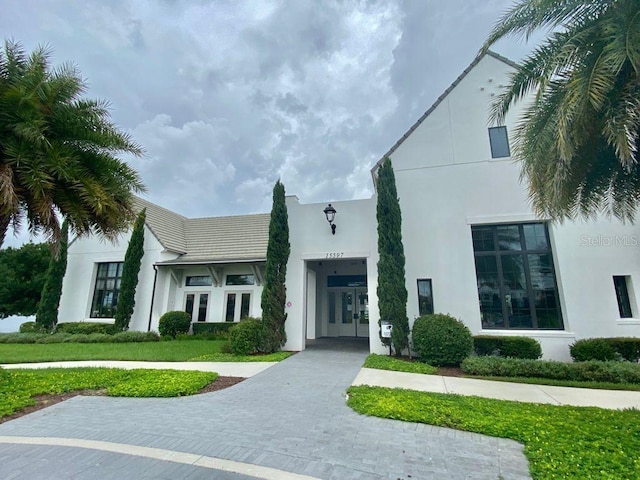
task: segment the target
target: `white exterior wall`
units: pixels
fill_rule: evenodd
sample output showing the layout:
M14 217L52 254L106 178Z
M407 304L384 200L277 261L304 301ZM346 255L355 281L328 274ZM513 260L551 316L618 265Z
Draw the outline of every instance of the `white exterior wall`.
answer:
M519 183L519 167L510 159L492 159L487 128L488 108L495 92L512 67L488 55L448 94L443 101L391 155L403 217L403 239L407 261L408 314L411 320L418 316L417 278L432 278L435 312L449 313L463 320L474 334L525 335L537 338L542 344L545 358L570 359L568 347L576 339L597 336L640 336L640 317L635 306L633 320L619 320L612 275L631 275L633 283L640 281L640 231L637 226L623 225L616 221L580 222L549 226L564 323L564 331L500 330L482 330L480 316L471 232L471 224L514 223L537 220L528 203L526 186ZM615 244L616 237L632 245L597 246L608 239ZM515 130L512 119L519 114L515 110L506 123L509 133ZM636 286L631 293L633 304L638 305L640 287Z
M58 316L60 322L112 322L113 318L91 318L90 313L94 290L98 263L109 262L123 262L131 233L127 232L121 236L115 244L103 241L94 236L77 239L70 244L68 251L67 268L63 283L63 287ZM163 253L164 249L149 229L145 227L144 240L144 255L142 259L135 299L136 304L130 324L130 330L146 331L148 327L154 276L153 263L175 257L174 254Z
M330 227L323 212L328 203L308 204L301 205L297 198L291 196L286 198L288 212L291 250L287 270L287 306L286 311L288 315L285 326L287 335L287 342L284 348L288 350L304 350L307 331L313 331L310 322L319 323L319 318L326 309L326 299L321 295L316 298L315 312L309 312L307 292L313 295L326 289L326 275L322 268L318 268L318 262L339 261L340 269L339 274L350 274L348 259L366 260L366 266L369 302L369 334L373 351L385 351L378 337L378 323L379 315L376 296L377 276L377 228L375 218L375 198L331 203L337 212L334 222L337 226L336 234L332 235ZM308 270L317 270L316 283L316 291L307 288ZM317 330L315 336L323 336L323 332Z

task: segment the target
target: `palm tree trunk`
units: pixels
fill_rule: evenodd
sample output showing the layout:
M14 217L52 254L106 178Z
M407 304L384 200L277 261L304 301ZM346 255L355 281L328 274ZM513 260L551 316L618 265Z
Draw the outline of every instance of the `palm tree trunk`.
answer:
M0 247L2 247L9 224L10 220L10 216L8 215L0 215Z

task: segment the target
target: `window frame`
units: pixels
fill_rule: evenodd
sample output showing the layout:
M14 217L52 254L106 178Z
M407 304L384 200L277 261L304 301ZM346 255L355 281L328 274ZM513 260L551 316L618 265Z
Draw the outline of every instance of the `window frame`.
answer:
M116 310L120 287L119 282L121 281L124 261L113 261L111 262L97 262L95 265L95 271L94 286L89 315L90 318L114 318ZM96 309L96 303L98 299L98 281L105 281L105 287L102 291L104 292L102 297L100 306ZM108 292L112 293L111 301L109 307L104 306L104 298ZM116 263L116 276L109 275L109 266ZM110 280L114 280L114 289L106 289L106 282ZM106 274L103 276L100 275L101 265L106 265ZM109 308L109 311L105 312L106 308Z
M434 301L432 279L430 278L417 278L417 287L418 309L418 314L419 316L431 314L435 313ZM420 282L427 282L429 287L430 297L430 302L431 312L422 312L421 305L420 296L421 298L420 291Z
M241 273L237 274L227 274L225 277L225 286L254 286L255 284L255 275L252 273ZM229 281L231 277L235 278L244 277L251 278L251 283L230 283L230 281Z
M510 148L508 131L506 126L498 126L494 127L489 127L488 130L490 144L491 156L494 159L507 158L511 158L511 152ZM497 133L500 132L504 132L504 137L506 148L506 155L502 155L503 151L497 152L498 148L501 148L505 145L498 145L497 143L498 139L502 140L502 136L493 135L493 133ZM494 145L494 139L496 143Z
M627 319L634 318L633 311L634 311L631 299L629 286L630 276L628 275L613 275L614 289L618 308L619 318L622 319Z
M226 323L236 323L245 318L251 316L254 292L250 290L230 290L224 292L223 311L222 321ZM235 295L233 320L227 320L229 301L229 295ZM247 316L242 317L242 301L244 295L249 295L248 308Z
M476 277L476 285L478 285L478 275L477 258L495 257L503 324L499 326L486 326L483 321L482 302L478 286L478 298L481 316L481 326L483 330L548 330L553 331L564 330L564 322L560 300L560 296L553 252L548 229L548 223L532 221L528 222L489 224L479 224L471 226L471 238L474 257L474 266ZM548 255L550 262L549 266L553 281L554 289L554 300L558 316L558 325L553 327L539 327L538 314L535 302L535 292L533 286L530 263L530 255ZM516 326L512 328L509 317L508 304L506 299L505 274L503 266L503 259L509 256L519 256L521 259L531 320L531 327ZM497 231L501 227L514 227L518 227L519 243L519 248L501 248ZM529 248L524 229L525 225L542 225L544 229L545 248L540 248L538 244L533 248ZM477 250L473 240L474 229L490 229L492 233L493 250Z

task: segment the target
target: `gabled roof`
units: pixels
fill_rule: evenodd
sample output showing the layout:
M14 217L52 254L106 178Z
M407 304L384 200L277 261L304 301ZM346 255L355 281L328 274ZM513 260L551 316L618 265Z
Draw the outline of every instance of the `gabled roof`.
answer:
M483 54L479 54L471 63L453 82L438 98L431 106L409 129L376 163L371 170L375 189L375 172L385 158L390 157L399 147L445 99L448 95L484 57L486 54L501 61L514 68L518 69L519 65L515 62L490 50Z
M184 222L187 218L183 216L138 197L134 197L135 208L138 212L146 208L146 225L152 232L165 249L173 252L182 254L187 252L187 246L185 238L184 226Z
M166 250L179 254L178 258L161 263L177 264L184 263L210 263L244 261L264 261L266 257L270 214L260 214L220 217L196 218L188 218L135 196L136 210L146 209L146 225Z

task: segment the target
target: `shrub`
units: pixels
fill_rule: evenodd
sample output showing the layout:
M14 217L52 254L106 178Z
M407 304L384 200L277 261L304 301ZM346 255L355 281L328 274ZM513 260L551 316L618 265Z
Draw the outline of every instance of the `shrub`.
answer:
M205 335L209 334L218 338L227 338L229 329L236 324L232 322L217 322L213 323L209 322L192 323L193 335Z
M20 333L46 333L49 331L45 327L33 321L28 321L30 322L25 322L20 325L19 330Z
M609 339L600 338L580 339L570 346L570 354L574 361L579 362L594 360L604 361L619 360L620 356L609 342Z
M640 338L634 337L607 338L607 340L614 349L624 360L632 362L638 362L640 359Z
M88 335L96 333L107 334L114 333L114 326L108 323L86 322L66 322L66 323L58 323L55 329L55 333L82 334Z
M155 332L124 331L126 332L120 332L112 335L111 341L114 343L145 342L156 342L160 340L160 336Z
M458 366L462 360L468 356L473 350L473 339L470 331L462 322L448 315L440 314L433 314L419 317L415 320L412 333L413 347L419 356L420 360L435 366Z
M261 319L248 317L235 324L229 331L229 345L232 353L238 355L246 355L263 352L265 348L265 340L267 333L265 326Z
M177 334L182 333L188 333L191 325L191 316L187 313L183 311L170 311L162 315L159 320L159 332L161 336L169 336L175 339Z
M520 358L527 359L539 359L542 355L541 346L537 340L529 337L517 336L497 336L481 335L473 337L475 353L480 356L489 355L494 355L502 357Z
M6 343L29 344L34 344L38 338L53 336L53 335L42 333L9 333L5 334L0 334L0 343Z
M480 376L513 377L544 378L548 379L565 380L640 384L640 365L628 362L594 361L570 363L524 359L504 358L486 356L482 357L471 357L464 360L460 366L465 374Z

